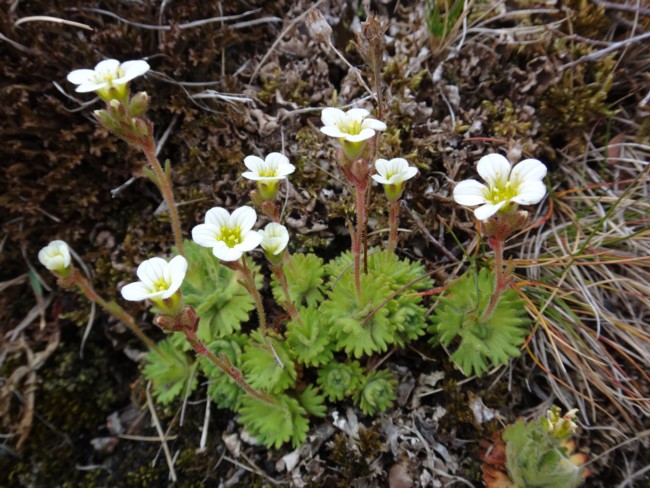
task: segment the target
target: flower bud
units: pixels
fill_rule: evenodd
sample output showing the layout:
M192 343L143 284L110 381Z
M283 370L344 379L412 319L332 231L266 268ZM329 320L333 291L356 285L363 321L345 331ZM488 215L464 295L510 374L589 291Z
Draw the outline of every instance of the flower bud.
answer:
M133 117L139 116L143 114L148 110L150 99L146 92L137 92L130 100L128 106L128 110L129 114Z
M44 248L39 251L38 258L41 264L58 276L63 277L69 275L72 270L70 252L67 243L61 240L56 240L51 242Z

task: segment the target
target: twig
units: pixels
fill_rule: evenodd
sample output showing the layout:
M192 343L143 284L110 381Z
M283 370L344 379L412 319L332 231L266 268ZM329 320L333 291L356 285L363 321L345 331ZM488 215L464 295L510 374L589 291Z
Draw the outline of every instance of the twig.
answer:
M169 469L172 482L177 482L177 477L175 471L171 454L168 446L166 437L156 413L152 398L150 392L151 383L149 381L145 390L146 395L147 405L151 414L154 425L158 433Z
M626 40L614 43L608 47L581 57L577 60L561 66L559 69L561 71L574 66L583 62L596 61L610 53L624 47L641 42L650 38L650 32L643 33L644 34L626 39Z

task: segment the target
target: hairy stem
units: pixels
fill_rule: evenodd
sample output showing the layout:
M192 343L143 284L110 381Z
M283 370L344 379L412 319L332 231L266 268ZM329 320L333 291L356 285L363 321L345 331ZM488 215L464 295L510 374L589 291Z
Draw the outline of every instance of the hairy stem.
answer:
M279 283L285 297L284 307L292 319L298 323L302 324L299 312L295 304L291 298L288 285L287 279L282 266L282 263L278 264L270 264L271 269Z
M237 265L244 277L245 283L244 285L254 300L258 315L259 327L266 345L268 346L272 353L277 364L282 368L285 368L282 362L268 338L268 334L266 321L266 317L261 296L258 291L255 282L254 274L250 269L247 264L244 256L241 257L241 264Z
M184 256L184 250L179 213L175 203L172 188L171 179L164 171L156 155L156 146L153 137L149 137L146 143L140 146L153 170L156 177L155 182L159 189L168 207L171 224L175 242L179 254Z
M182 326L182 330L185 335L187 340L197 354L203 356L220 369L241 387L246 392L258 400L269 405L274 405L273 399L267 394L254 388L246 382L240 370L233 366L229 359L225 355L222 360L209 350L190 327Z
M399 218L399 200L396 199L390 203L389 218L389 229L388 252L393 253L396 247L397 241L397 233Z
M493 292L488 305L481 316L481 321L486 321L490 318L496 307L501 296L508 286L509 282L509 278L507 275L506 270L503 264L503 258L504 240L497 238L488 238L488 243L494 252L494 265L495 283Z
M99 295L97 293L87 279L75 268L69 278L65 278L71 283L75 284L88 299L99 305L112 315L120 320L151 350L160 353L157 346L142 330L137 324L133 317L115 302L108 302Z

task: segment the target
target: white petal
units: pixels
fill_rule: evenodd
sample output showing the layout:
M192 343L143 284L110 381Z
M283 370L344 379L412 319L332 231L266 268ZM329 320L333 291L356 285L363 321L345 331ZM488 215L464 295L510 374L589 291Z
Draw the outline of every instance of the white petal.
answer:
M259 176L259 174L255 172L249 171L242 173L242 177L243 177L252 181L258 181L266 179L264 178Z
M288 158L284 154L277 152L272 152L266 156L265 161L266 165L270 167L279 167L286 164L290 164Z
M358 134L354 135L345 134L344 137L347 141L354 142L360 142L369 139L375 135L374 129L364 128Z
M365 128L369 128L378 131L383 131L387 129L387 127L385 123L373 118L368 118L363 121L362 127Z
M348 110L345 114L346 118L350 120L361 120L367 117L370 113L368 110L361 108L355 108Z
M477 170L479 174L488 184L492 185L500 181L507 181L511 168L510 164L506 158L499 154L489 154L480 159L477 165Z
M117 73L117 71L120 66L120 61L113 59L109 59L99 62L95 67L95 73Z
M341 120L345 115L343 111L337 108L329 107L322 110L321 119L322 123L326 126L334 126L338 125Z
M518 194L510 200L523 205L530 205L538 203L543 199L547 191L545 184L541 181L525 181L520 184Z
M347 134L341 131L338 127L334 126L325 126L321 128L320 127L320 131L328 136L332 137L341 138L345 137Z
M229 227L239 226L242 235L250 231L255 224L257 219L257 215L254 209L248 206L243 206L236 209L232 214L230 219L230 223Z
M78 69L74 70L67 75L67 80L72 83L79 85L87 82L90 80L94 80L95 72L94 70L86 69Z
M526 159L515 165L511 172L510 181L526 181L533 180L541 181L546 176L547 170L546 166L538 160L534 159Z
M250 231L244 235L242 242L234 246L234 248L242 252L247 252L254 249L259 246L262 240L262 236L258 232L254 231Z
M219 238L220 234L219 229L215 226L211 224L199 224L192 229L192 238L195 243L203 247L212 248L220 242Z
M413 166L409 166L404 172L404 180L407 180L412 178L417 175L418 171L418 169L417 168Z
M223 241L219 241L213 248L213 252L214 256L223 261L233 261L237 260L241 257L243 253L239 250L235 248L231 248L226 245Z
M219 207L212 207L206 214L205 219L205 223L213 226L217 228L217 233L220 233L220 229L225 226L228 226L230 221L230 213L226 209Z
M380 175L372 175L372 179L378 183L383 184L391 184L389 180L384 177Z
M150 68L149 64L143 60L133 60L122 63L120 67L125 75L114 81L119 84L125 83L133 79L146 73Z
M259 173L265 166L265 161L260 158L256 156L251 155L246 157L244 161L245 166L252 172L259 174Z
M78 86L75 90L76 92L81 93L86 93L95 91L108 87L108 83L99 83L87 82L89 83L84 83Z
M159 257L154 257L142 262L137 269L137 275L142 282L147 286L151 286L165 277L165 269L168 263L163 259Z
M456 202L461 205L472 206L487 203L484 195L489 191L487 187L476 180L468 179L460 182L456 185L453 191L453 197Z
M180 287L185 277L188 265L187 261L184 257L179 255L174 257L168 264L165 269L165 281L170 285L167 291L161 298L168 298L174 294Z
M384 177L385 177L388 172L389 162L388 160L380 158L378 158L375 162L375 168L378 174Z
M295 166L289 163L287 163L282 165L282 166L278 168L278 177L282 177L283 178L290 174L291 174L296 170Z
M481 206L474 210L475 217L480 220L486 220L496 213L496 212L508 202L504 201L495 204L487 203Z
M124 299L130 301L140 301L144 300L148 298L152 295L152 290L142 282L135 282L125 285L121 290L121 294Z

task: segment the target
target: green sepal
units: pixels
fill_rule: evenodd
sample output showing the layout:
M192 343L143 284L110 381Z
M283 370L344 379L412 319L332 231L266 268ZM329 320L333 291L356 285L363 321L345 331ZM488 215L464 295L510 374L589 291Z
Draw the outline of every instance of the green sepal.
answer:
M272 405L262 402L248 395L243 395L242 404L239 410L240 415L239 421L251 435L268 448L279 448L285 443L290 441L294 448L300 446L306 438L309 426L306 411L295 398L285 394L272 395L274 401Z
M383 411L391 406L396 397L395 390L397 382L389 370L380 370L369 373L363 380L354 397L355 402L366 415L373 415L379 411Z
M493 274L483 268L477 275L474 270L470 270L449 286L445 296L440 298L440 302L433 316L430 332L437 335L429 341L434 346L438 340L445 346L456 345L456 349L451 358L467 377L474 373L480 375L494 366L507 364L510 359L520 355L519 347L527 336L529 320L526 313L523 301L514 290L505 290L489 319L483 319L482 314L489 302L494 285Z
M144 377L153 383L152 390L154 397L160 404L167 405L175 399L185 394L189 383L191 392L196 386L197 382L196 377L193 373L194 363L190 357L178 346L179 338L184 341L181 334L174 334L157 343L158 350L152 350L147 353L143 370Z
M238 273L223 265L219 261L212 253L211 249L202 247L191 241L185 240L184 245L188 268L181 290L186 304L194 307L200 318L198 336L206 343L210 343L217 338L231 334L241 329L241 324L249 320L249 314L255 307L254 300L243 286L238 281L241 277ZM257 289L261 289L263 278L258 268L250 258L246 257L247 265L254 271Z
M297 360L307 366L319 366L328 363L333 357L331 340L328 331L327 323L323 320L320 313L317 309L309 308L299 309L300 321L293 320L288 323L286 335L289 346L295 355Z
M251 333L249 342L242 357L242 369L249 384L255 388L262 389L270 393L279 393L294 385L297 377L294 362L287 343L281 342L270 336L265 339L259 330ZM282 364L282 368L278 363L269 345L270 343Z
M323 260L313 254L296 254L291 256L291 264L284 263L282 266L287 280L290 298L296 306L316 307L323 298L321 288L323 283L324 267ZM282 289L277 280L273 279L272 284L273 295L276 302L281 304L285 302L286 298Z
M329 401L340 401L345 397L353 394L364 379L363 371L358 361L352 361L347 363L332 361L318 371L318 384Z

